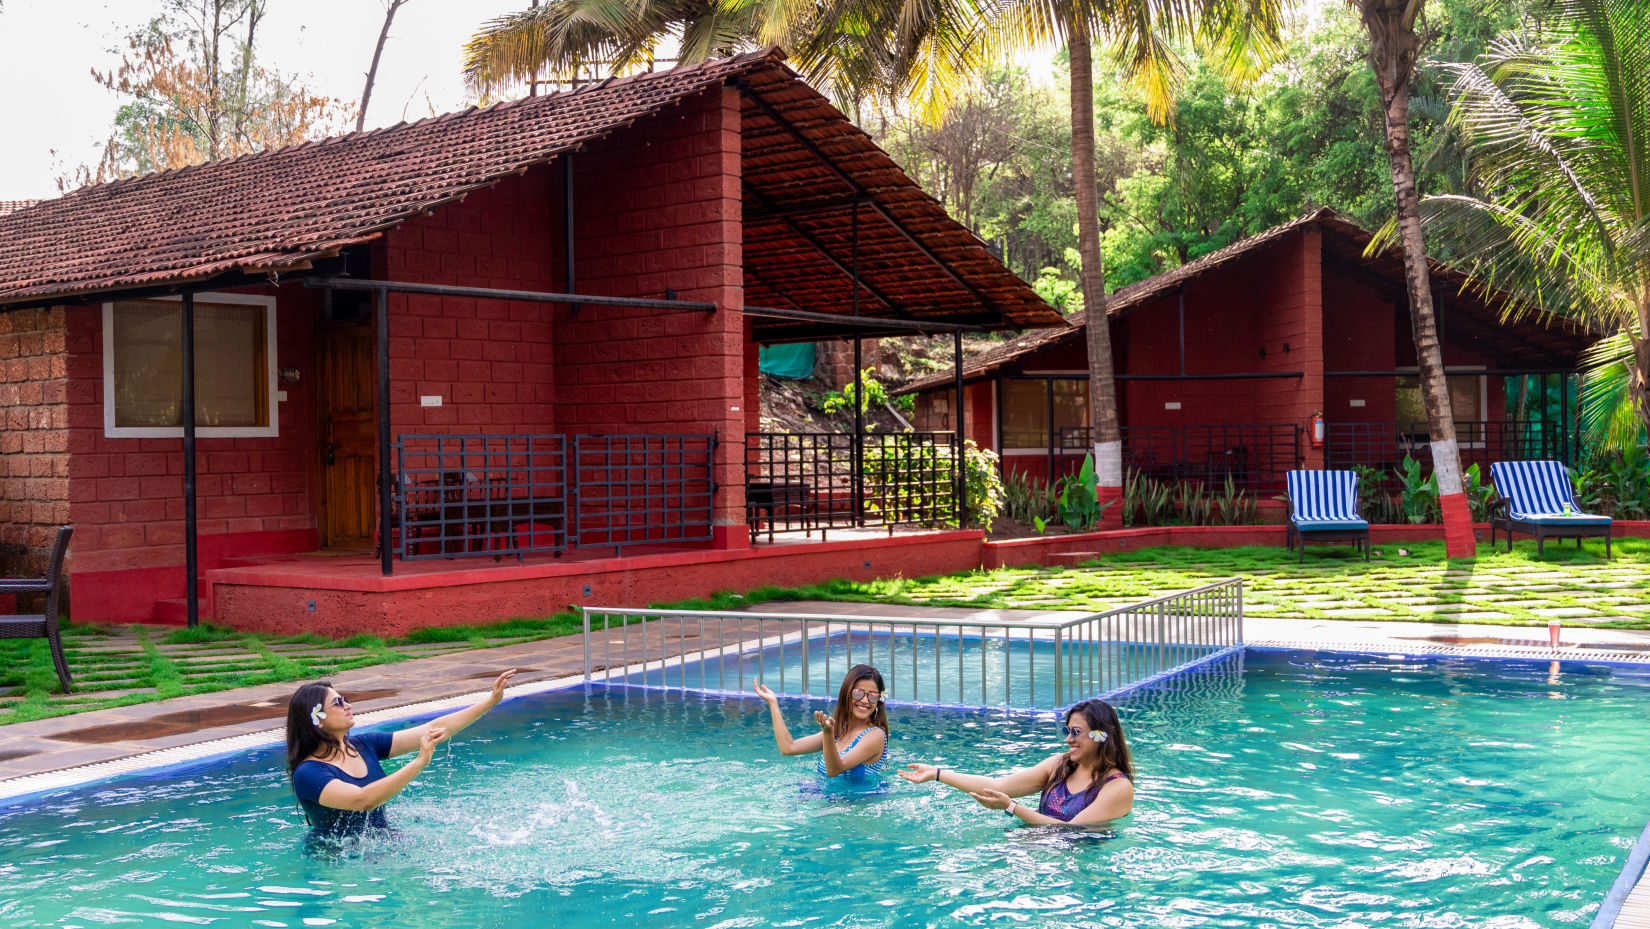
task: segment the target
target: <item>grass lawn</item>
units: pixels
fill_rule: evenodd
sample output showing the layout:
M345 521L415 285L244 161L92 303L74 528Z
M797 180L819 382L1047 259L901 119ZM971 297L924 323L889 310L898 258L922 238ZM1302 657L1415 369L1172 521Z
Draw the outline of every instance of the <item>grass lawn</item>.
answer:
M858 583L839 581L798 589L769 588L659 606L689 609L737 609L772 599L812 599L1005 608L1099 610L1233 576L1246 578L1245 609L1248 615L1362 620L1468 622L1504 625L1545 624L1549 618L1614 628L1650 628L1650 540L1616 540L1613 559L1604 561L1601 544L1590 540L1582 551L1554 543L1539 560L1532 542L1520 543L1511 554L1480 546L1477 560L1445 562L1442 542L1381 546L1367 566L1348 546L1314 546L1301 566L1281 548L1206 549L1165 547L1109 556L1077 567L1000 569L948 576ZM77 691L67 696L53 692L57 685L46 640L0 640L0 725L103 708L265 683L315 679L366 666L573 634L583 626L575 613L479 626L427 629L393 641L364 634L336 642L318 636L276 637L208 627L191 630L138 626L71 626L64 639Z

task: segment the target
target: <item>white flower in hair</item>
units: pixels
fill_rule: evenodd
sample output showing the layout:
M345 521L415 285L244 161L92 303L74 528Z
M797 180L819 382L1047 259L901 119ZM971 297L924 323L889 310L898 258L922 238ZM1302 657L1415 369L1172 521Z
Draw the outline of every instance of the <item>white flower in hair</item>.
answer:
M310 717L312 722L316 727L320 727L325 716L325 707L323 702L317 702L311 710Z

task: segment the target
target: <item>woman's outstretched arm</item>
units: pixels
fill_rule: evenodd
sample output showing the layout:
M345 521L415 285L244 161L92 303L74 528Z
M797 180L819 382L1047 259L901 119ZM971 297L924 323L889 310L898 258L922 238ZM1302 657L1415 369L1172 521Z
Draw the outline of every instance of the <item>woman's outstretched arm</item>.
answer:
M425 734L432 729L444 729L449 737L464 729L500 703L510 680L517 672L513 668L500 674L494 682L491 693L481 701L470 707L443 715L423 724L394 732L391 748L388 755L392 757L418 748Z
M438 727L423 727L427 728L419 743L418 755L395 772L364 786L356 786L338 779L329 781L319 795L318 802L323 806L335 809L358 811L368 811L381 806L405 788L430 761L434 747L446 738L446 732Z
M781 713L776 694L763 684L757 683L754 690L766 703L769 711L775 739L778 749L782 755L802 755L820 751L824 740L816 733L795 740L791 735Z
M1040 792L1059 756L1053 756L1033 767L1022 769L995 778L964 773L951 768L922 764L909 764L897 773L911 783L922 783L933 780L967 793L989 790L995 790L1014 797Z

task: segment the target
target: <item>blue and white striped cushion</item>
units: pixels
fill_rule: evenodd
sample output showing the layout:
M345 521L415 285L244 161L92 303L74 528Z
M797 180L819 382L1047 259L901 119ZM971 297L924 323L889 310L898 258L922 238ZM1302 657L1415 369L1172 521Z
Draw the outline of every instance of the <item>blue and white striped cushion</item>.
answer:
M1358 514L1357 497L1357 475L1351 471L1319 471L1293 470L1286 474L1287 487L1292 509L1291 519L1298 525L1307 524L1332 523L1357 525L1365 523Z
M1551 460L1494 462L1490 465L1495 491L1508 501L1508 511L1511 518L1519 520L1584 520L1605 523L1610 521L1606 517L1584 514L1574 502L1571 482L1563 463ZM1570 504L1571 515L1564 515L1564 506Z

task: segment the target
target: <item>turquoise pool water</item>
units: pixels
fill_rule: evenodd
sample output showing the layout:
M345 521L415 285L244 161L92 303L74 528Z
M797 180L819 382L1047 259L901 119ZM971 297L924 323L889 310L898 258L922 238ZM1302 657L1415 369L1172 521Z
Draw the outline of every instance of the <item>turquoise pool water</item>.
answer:
M776 758L760 702L634 690L556 694L511 701L459 738L389 810L405 840L325 861L300 854L303 826L273 752L70 792L0 811L0 926L175 926L506 927L529 926L1159 926L1510 927L1585 925L1646 818L1644 765L1650 677L1618 667L1448 660L1408 661L1294 652L1249 652L1223 669L1175 678L1120 701L1140 769L1136 815L1103 836L1018 827L954 791L893 781L885 794L867 797L820 795L808 760ZM980 772L1034 762L1058 747L1051 717L896 707L891 761L934 760ZM798 700L786 706L799 730L807 707Z

